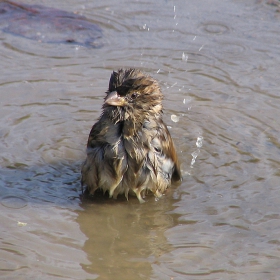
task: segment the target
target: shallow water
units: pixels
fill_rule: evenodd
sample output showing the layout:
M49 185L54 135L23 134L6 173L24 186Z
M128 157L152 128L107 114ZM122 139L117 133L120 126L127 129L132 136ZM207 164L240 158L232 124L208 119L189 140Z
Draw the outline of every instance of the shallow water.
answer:
M280 28L279 1L182 1L119 1L117 5L111 0L104 0L101 4L85 1L29 1L28 4L42 4L71 12L78 12L101 26L103 32L102 47L97 49L70 44L52 44L42 43L0 32L1 77L0 144L1 179L0 184L0 279L280 279L280 135L279 131L280 105ZM159 202L149 195L145 204L139 204L136 198L111 200L98 196L91 200L80 198L80 165L85 157L85 146L90 128L98 118L111 71L123 67L138 67L159 80L164 94L165 118L174 139L182 164L184 180L181 186L170 189Z

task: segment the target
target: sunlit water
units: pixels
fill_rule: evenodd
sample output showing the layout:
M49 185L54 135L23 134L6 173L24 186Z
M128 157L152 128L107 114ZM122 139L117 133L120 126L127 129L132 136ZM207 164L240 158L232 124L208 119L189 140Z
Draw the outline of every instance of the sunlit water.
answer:
M70 44L46 44L0 32L1 77L0 144L1 179L0 186L0 279L280 279L280 136L279 130L280 108L280 24L279 1L183 1L115 1L110 0L98 1L29 1L30 4L42 4L67 11L80 13L100 25L103 31L102 47L96 49ZM145 204L139 204L137 198L110 200L99 195L92 200L80 198L80 165L85 157L85 146L90 128L99 116L110 73L120 67L135 67L144 70L160 82L165 98L165 120L173 136L182 164L184 180L181 186L169 190L164 197L157 201L149 195Z

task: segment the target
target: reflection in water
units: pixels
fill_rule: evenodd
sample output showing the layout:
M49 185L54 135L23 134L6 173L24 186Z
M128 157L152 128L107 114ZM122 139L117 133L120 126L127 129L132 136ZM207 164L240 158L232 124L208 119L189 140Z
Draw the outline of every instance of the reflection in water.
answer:
M124 199L114 200L100 196L91 201L83 201L82 205L84 211L78 211L79 215L77 218L81 230L88 238L84 245L84 250L88 255L88 260L92 263L89 265L82 265L86 272L99 274L99 279L150 279L152 274L152 266L157 263L159 258L163 255L169 252L171 248L166 239L164 234L167 229L173 227L173 218L165 212L173 208L170 203L171 197L164 197L155 203L155 199L152 195L146 198L147 202L141 205L136 198L132 197L128 202Z
M98 46L95 41L103 35L98 25L92 23L85 17L75 14L39 5L29 5L8 1L0 1L0 26L4 32L7 32L12 34L41 42L54 43L67 43L91 46Z

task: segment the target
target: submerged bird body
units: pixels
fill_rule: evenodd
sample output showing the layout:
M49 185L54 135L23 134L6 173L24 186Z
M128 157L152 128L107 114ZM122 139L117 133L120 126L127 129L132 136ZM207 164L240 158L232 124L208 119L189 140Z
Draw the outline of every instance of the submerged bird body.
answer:
M141 203L144 202L143 197L148 189L152 191L156 197L160 197L171 184L171 181L177 181L181 180L180 168L172 139L168 130L162 119L162 94L158 84L155 80L138 70L132 69L124 70L120 69L112 74L110 79L109 86L103 107L103 112L100 118L93 126L89 135L87 146L87 157L82 167L82 185L86 185L89 193L92 194L98 189L109 192L110 196L115 198L120 194L124 194L128 198L128 192L134 192Z

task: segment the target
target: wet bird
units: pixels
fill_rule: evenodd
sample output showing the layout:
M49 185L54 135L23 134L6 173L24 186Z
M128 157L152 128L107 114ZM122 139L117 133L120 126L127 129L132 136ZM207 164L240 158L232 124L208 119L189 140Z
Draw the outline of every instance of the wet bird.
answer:
M103 111L99 119L93 126L88 137L87 148L87 157L82 166L81 173L82 174L81 183L87 186L87 192L92 195L97 189L101 189L105 192L108 191L110 197L117 198L118 194L124 194L128 200L128 193L135 193L140 203L144 202L143 198L147 191L151 191L157 198L161 196L173 181L181 181L181 175L179 163L172 139L168 130L162 119L162 101L163 97L158 82L151 77L135 69L119 70L112 73L103 106Z

